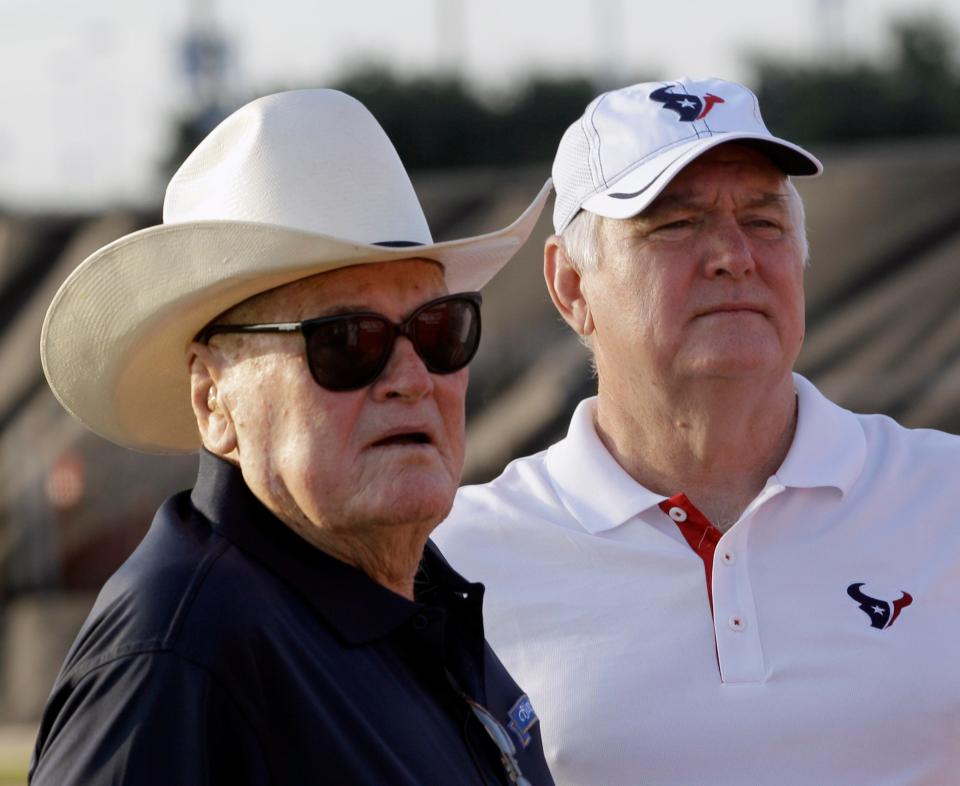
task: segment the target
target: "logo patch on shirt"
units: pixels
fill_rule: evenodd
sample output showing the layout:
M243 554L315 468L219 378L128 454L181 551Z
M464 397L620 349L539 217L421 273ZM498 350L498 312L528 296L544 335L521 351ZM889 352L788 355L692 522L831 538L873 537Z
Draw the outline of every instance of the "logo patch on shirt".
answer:
M903 609L911 604L914 598L908 593L901 590L901 597L891 602L874 598L862 592L863 582L856 582L847 587L847 593L869 617L871 626L877 629L886 629L893 625Z
M527 695L523 694L508 712L508 726L525 749L531 741L530 729L538 722L538 718Z

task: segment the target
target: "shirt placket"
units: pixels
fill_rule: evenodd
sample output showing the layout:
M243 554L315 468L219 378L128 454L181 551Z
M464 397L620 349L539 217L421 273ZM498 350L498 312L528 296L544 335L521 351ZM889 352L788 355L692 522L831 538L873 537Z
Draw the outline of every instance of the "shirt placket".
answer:
M760 505L784 489L779 484L769 484L742 514L736 525L722 534L684 494L678 494L660 503L661 510L673 520L689 545L702 561L715 638L716 652L721 681L727 684L747 684L764 682L766 672L759 622L749 570L746 544L752 517Z
M464 664L454 670L460 672L459 679L453 672L448 657L446 637L447 613L438 608L424 606L409 622L415 637L419 642L424 659L431 664L430 668L442 681L450 692L449 706L454 712L463 731L464 741L472 756L477 769L478 783L484 786L501 786L500 764L486 733L473 716L469 706L469 700L483 699L482 670L482 661L475 658L473 667L468 667ZM464 603L478 603L477 599L464 599ZM476 672L469 675L465 670ZM460 643L464 646L470 646L465 642Z

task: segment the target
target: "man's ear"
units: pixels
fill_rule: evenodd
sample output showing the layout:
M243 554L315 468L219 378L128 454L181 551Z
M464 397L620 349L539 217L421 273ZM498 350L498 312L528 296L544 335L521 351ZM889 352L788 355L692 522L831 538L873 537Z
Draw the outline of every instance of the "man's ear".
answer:
M583 287L583 276L566 252L558 235L552 235L545 241L544 256L544 276L549 293L556 307L565 321L579 336L586 338L594 332L594 325L588 302Z
M188 349L191 383L191 402L203 445L209 450L217 455L225 457L234 452L237 446L237 435L230 411L219 390L220 366L214 353L209 346L193 341Z

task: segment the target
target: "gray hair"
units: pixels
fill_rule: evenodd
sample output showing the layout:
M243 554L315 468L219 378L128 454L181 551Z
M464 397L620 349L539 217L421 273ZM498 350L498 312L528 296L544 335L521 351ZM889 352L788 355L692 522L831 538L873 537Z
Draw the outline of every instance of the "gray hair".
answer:
M586 270L596 269L599 265L599 255L600 235L603 218L597 214L581 209L568 224L559 236L560 244L565 254L571 261L577 272L582 273Z
M581 209L568 224L558 237L560 247L578 273L582 275L586 270L595 270L599 265L600 232L604 218L594 213ZM590 336L577 334L577 339L591 352L590 363L593 376L597 376L597 371L592 340Z
M800 236L804 266L806 267L810 265L809 245L807 232L805 208L803 200L791 178L787 177L787 186L788 190L793 197L799 213Z

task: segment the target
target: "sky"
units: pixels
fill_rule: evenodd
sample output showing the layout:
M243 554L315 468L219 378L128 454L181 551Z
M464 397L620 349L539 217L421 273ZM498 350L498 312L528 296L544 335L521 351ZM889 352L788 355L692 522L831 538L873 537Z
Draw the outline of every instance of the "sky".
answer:
M190 108L193 97L182 63L180 44L193 19L210 20L231 44L227 89L237 104L261 94L291 87L325 86L357 64L374 61L406 74L446 74L455 70L487 96L501 95L535 74L585 74L616 85L644 78L715 75L750 83L750 54L761 53L786 60L847 57L880 60L887 54L889 21L911 14L935 12L960 36L960 4L954 0L732 0L723 3L683 0L362 0L332 3L325 0L163 0L0 0L0 210L100 210L111 206L159 204L164 186L157 173L171 143L174 116Z

